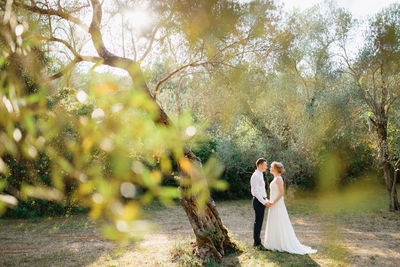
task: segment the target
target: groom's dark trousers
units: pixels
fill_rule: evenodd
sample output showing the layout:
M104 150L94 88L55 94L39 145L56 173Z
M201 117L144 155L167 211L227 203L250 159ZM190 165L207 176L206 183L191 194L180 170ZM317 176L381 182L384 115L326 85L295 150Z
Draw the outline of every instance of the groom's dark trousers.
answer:
M256 199L258 198L253 197L252 203L255 211L255 219L253 231L254 242L254 246L262 245L261 244L261 240L260 236L263 222L265 210L265 206Z

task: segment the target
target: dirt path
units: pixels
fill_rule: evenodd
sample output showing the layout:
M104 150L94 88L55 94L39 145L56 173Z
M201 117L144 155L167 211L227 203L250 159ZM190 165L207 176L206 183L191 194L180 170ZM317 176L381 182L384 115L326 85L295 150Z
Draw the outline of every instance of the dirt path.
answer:
M65 218L44 219L37 222L22 220L0 220L0 266L171 266L171 251L181 243L193 241L194 236L183 210L178 206L146 211L147 219L151 219L156 226L151 234L145 235L143 240L135 246L120 247L116 244L101 238L101 231L86 216L82 215ZM399 266L400 260L400 216L388 214L371 214L355 216L349 216L344 219L340 219L296 212L291 212L290 217L298 238L302 243L311 246L319 251L312 259L316 266ZM218 209L223 220L232 234L234 239L250 248L252 241L252 226L253 216L250 204L245 201L233 201L218 204ZM250 266L250 259L253 255L246 252L238 257L233 265L241 264ZM275 263L281 266L279 257ZM265 224L261 235L264 237Z

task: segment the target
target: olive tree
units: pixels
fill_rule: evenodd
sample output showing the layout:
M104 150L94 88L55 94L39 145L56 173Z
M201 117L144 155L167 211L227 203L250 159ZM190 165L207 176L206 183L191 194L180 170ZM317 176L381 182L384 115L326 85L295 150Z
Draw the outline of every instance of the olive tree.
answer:
M395 169L398 168L399 161L392 157L388 140L388 129L390 118L393 113L393 106L398 100L400 96L400 74L399 70L400 48L400 4L393 4L370 19L366 35L366 41L364 46L353 63L348 56L345 48L344 51L344 58L348 66L349 72L353 76L354 85L360 97L366 106L366 111L370 112L369 121L374 132L379 163L383 170L386 185L390 198L389 209L397 212L400 208L397 195Z

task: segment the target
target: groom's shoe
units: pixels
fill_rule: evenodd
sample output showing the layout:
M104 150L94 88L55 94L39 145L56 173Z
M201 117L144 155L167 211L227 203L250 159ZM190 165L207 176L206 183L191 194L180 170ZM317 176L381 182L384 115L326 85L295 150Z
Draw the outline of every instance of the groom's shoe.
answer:
M259 245L254 246L254 248L262 251L268 251L268 249L267 249L261 244Z

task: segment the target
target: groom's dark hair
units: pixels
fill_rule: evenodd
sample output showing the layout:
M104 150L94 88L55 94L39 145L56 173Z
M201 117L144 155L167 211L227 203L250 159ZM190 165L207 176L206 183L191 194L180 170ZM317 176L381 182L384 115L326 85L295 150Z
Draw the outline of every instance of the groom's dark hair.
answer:
M260 164L264 164L263 163L268 161L264 158L260 158L258 159L257 159L256 164L257 168Z

